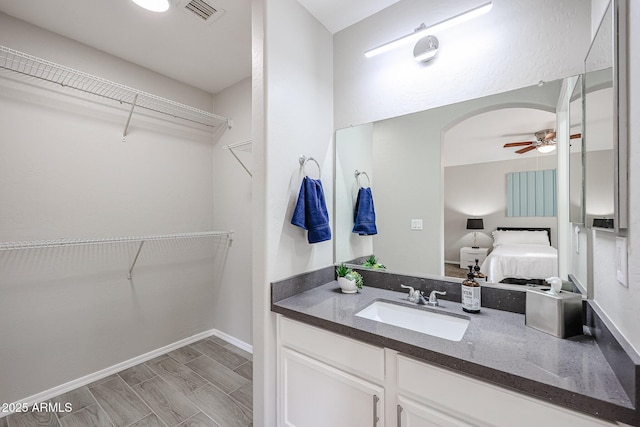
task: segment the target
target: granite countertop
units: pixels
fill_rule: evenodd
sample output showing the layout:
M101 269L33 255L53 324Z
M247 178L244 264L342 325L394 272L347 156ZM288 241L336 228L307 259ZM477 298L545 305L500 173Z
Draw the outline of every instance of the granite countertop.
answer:
M426 309L467 315L471 321L461 341L456 342L355 316L356 313L376 300L385 300L420 308L424 307L408 301L405 293L365 286L358 294L342 294L336 280L308 290L273 303L271 311L378 346L390 348L440 366L489 381L573 409L612 420L636 419L634 407L594 339L585 335L561 339L526 326L524 315L482 307L480 314L463 313L459 303L440 299L440 307Z

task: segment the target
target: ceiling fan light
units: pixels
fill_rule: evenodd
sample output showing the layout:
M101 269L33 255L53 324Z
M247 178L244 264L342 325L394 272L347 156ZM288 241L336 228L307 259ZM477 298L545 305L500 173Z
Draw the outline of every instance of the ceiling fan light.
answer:
M553 152L556 148L556 145L554 144L544 144L539 146L538 145L537 149L539 152L544 154Z
M136 4L141 7L150 11L157 12L166 12L169 8L169 0L131 0Z

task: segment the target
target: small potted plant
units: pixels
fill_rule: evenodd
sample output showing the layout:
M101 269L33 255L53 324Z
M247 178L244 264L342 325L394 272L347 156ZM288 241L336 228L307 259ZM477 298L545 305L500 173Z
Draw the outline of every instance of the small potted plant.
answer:
M363 282L363 278L358 272L353 270L342 263L336 269L337 280L343 293L355 293L362 288Z
M375 256L376 255L372 255L364 262L364 267L375 269L384 269L386 268L383 264L379 263Z

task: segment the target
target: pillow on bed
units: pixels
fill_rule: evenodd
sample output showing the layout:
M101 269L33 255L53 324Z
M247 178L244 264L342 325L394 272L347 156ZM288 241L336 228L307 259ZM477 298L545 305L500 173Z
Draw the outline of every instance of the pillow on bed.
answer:
M550 245L549 239L546 231L530 231L522 230L524 231L506 230L497 230L492 233L494 240L493 246L495 247L507 244L527 244Z

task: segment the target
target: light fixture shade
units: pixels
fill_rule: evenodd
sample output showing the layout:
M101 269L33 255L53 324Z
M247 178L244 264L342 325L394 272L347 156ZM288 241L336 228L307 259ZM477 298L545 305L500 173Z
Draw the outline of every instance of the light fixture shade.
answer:
M166 12L169 8L169 0L132 0L134 3L143 8L155 12Z
M471 218L467 219L466 229L471 230L480 230L484 229L483 219L481 218Z
M556 148L556 145L554 144L543 144L539 146L538 145L537 149L539 152L544 154L553 152Z
M414 48L413 55L414 53L414 59L418 62L427 62L434 58L438 52L438 48L439 44L438 39L434 36L428 35L417 42Z

